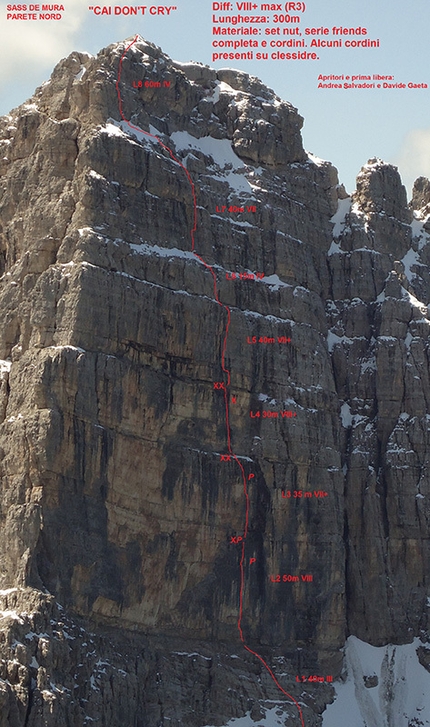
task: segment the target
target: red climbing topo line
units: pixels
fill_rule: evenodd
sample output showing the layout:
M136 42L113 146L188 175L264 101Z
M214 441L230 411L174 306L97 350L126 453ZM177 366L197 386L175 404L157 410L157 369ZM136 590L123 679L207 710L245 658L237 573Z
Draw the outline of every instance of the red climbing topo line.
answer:
M153 139L166 151L174 162L179 165L184 172L190 185L193 204L193 224L190 230L191 250L197 259L202 263L212 276L215 301L226 311L227 319L225 327L221 357L221 367L227 378L227 383L224 387L225 416L226 424L227 450L239 467L243 483L243 489L245 501L245 518L241 545L240 570L239 611L237 625L241 642L245 650L258 659L267 671L277 687L297 707L302 727L305 727L303 715L301 707L297 700L280 685L272 670L262 656L246 645L242 627L244 590L245 590L245 542L249 527L249 515L250 505L246 474L242 463L232 449L229 409L229 394L228 389L231 379L231 373L225 364L226 350L231 319L231 309L219 299L217 280L213 266L207 263L195 250L195 235L197 227L197 201L194 183L187 169L171 150L159 137L132 124L125 116L123 111L122 100L119 84L121 79L123 61L128 51L137 41L139 37L137 34L121 55L116 84L119 112L122 120L128 127Z

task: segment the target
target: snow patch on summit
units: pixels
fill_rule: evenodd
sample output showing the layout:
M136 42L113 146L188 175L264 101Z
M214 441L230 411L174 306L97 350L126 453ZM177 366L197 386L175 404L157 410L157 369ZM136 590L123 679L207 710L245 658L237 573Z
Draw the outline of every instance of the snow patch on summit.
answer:
M317 166L323 166L328 163L324 160L310 152L307 152L307 154L309 161Z
M213 91L210 95L206 97L206 100L211 102L215 104L219 101L221 93L227 94L235 96L239 93L235 89L225 82L223 81L217 81L215 87Z

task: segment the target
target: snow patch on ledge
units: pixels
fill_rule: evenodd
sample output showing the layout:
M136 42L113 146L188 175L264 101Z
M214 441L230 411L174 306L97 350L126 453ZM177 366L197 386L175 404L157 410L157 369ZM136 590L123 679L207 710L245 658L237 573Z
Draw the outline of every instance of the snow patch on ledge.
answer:
M345 428L351 427L352 425L353 420L350 407L346 402L344 402L340 410L340 415L342 423L342 426Z
M281 280L277 274L271 274L273 275L263 277L259 282L269 285L274 292L278 290L282 287L290 288L294 286L285 282Z
M10 619L18 621L21 625L25 623L24 622L20 614L14 610L0 610L0 620L10 618Z
M100 129L100 132L107 134L110 136L117 136L123 138L127 138L131 143L135 144L138 142L152 146L155 144L159 144L158 134L162 135L159 130L152 126L150 126L150 131L147 132L131 123L123 120L119 121L109 117L105 126Z
M154 254L160 257L172 258L177 257L192 260L197 262L201 262L199 258L192 252L175 248L161 247L156 244L150 244L146 243L134 244L130 243L129 246L133 252L141 254Z
M345 254L345 252L341 250L340 245L339 243L335 242L335 240L333 240L327 254L329 256L331 256L335 254Z
M427 305L420 301L412 294L408 291L401 285L401 293L403 298L408 299L412 307L418 308L423 315L427 316L428 312Z
M82 80L83 77L86 72L86 67L82 65L80 71L74 76L74 80L78 81Z
M409 282L412 282L417 276L415 272L412 272L412 267L420 265L419 256L418 252L411 247L401 260L401 261L404 266L405 275Z
M332 217L330 221L334 224L333 232L333 237L338 238L342 233L347 223L347 216L351 209L352 201L350 197L346 197L348 198L338 200L338 208L336 212ZM339 251L335 250L330 254L332 254Z
M221 92L225 94L233 95L234 96L239 93L228 84L224 82L220 81L216 81L216 84L211 94L207 96L205 100L214 104L218 103L220 96Z
M418 249L421 251L430 240L430 234L424 229L424 225L428 222L430 215L423 218L414 210L414 217L411 224L412 237L418 241Z
M430 727L430 675L419 662L416 650L422 643L417 637L411 644L374 647L351 635L346 642L345 655L347 678L345 683L334 683L336 694L335 701L327 707L323 714L323 727L406 727L414 725L425 727ZM372 687L365 687L366 677L373 677L372 683L379 682Z
M350 337L343 335L344 336L339 336L330 330L327 335L327 342L328 350L331 354L335 346L341 344L352 345L356 341L365 341L367 337L363 336L358 336Z
M4 378L4 374L9 373L11 368L12 362L9 360L0 360L0 379Z
M185 152L191 153L195 151L202 153L207 157L211 157L218 170L211 175L213 178L228 182L229 186L239 194L243 192L250 194L253 192L251 184L244 175L247 168L242 161L233 150L232 144L229 139L220 139L210 136L194 137L186 131L177 131L172 133L170 137L175 145L175 148ZM184 161L186 167L187 161L187 157Z
M85 349L75 346L67 344L66 345L62 345L50 346L46 349L59 351L62 350L68 350L75 351L79 353L86 353Z

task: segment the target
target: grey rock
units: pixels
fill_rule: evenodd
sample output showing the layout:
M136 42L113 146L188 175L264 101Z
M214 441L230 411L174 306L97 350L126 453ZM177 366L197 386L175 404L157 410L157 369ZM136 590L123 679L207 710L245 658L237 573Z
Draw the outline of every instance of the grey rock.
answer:
M30 101L0 120L1 167L0 290L1 329L0 432L0 572L1 576L0 693L2 727L81 727L93 718L103 726L220 725L248 713L257 720L275 701L293 727L300 725L298 711L280 693L259 660L244 650L237 630L240 550L230 540L243 531L243 485L236 462L220 459L227 450L224 397L213 385L225 380L219 357L227 306L232 310L225 364L231 372L230 422L233 448L249 475L250 508L242 623L245 642L268 662L292 696L304 701L305 727L316 727L334 692L329 684L297 684L296 674L341 674L344 639L350 633L375 645L407 642L426 631L429 562L428 457L430 253L424 211L428 203L426 182L415 185L415 224L396 168L374 159L362 168L351 201L339 184L335 167L303 151L299 112L247 74L173 62L158 48L140 38L123 60L120 86L123 114L137 129L122 123L115 86L121 57L130 41L112 45L93 57L77 52L62 61ZM190 252L190 234L194 221L190 182L181 163L194 181L197 206L196 250L206 265ZM207 265L213 266L221 306L214 299L214 279Z

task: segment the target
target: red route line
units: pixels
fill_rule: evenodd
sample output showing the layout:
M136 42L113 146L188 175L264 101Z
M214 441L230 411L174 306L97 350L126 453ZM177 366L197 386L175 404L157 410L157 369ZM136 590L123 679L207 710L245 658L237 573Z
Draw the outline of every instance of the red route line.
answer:
M159 137L132 124L125 116L123 111L121 94L119 85L121 78L123 61L128 51L137 41L140 36L137 35L125 49L120 59L116 87L118 98L118 105L121 118L130 128L155 140L170 156L173 161L181 167L185 174L190 185L193 203L193 224L190 230L191 250L195 256L206 268L212 275L215 301L227 312L227 318L224 335L221 357L221 367L227 378L227 384L224 388L225 414L226 422L227 446L228 452L239 466L243 483L243 488L245 500L245 519L241 547L240 574L239 609L237 625L241 642L245 649L259 660L269 674L279 690L294 703L298 710L302 727L305 727L303 715L301 707L297 700L280 685L273 672L262 656L246 645L242 629L243 607L243 601L245 585L245 573L244 569L245 553L245 542L249 527L249 512L250 506L247 482L244 466L232 449L229 410L229 395L227 390L230 385L231 377L230 371L225 365L225 356L229 330L231 321L231 309L220 301L215 271L195 250L195 235L197 227L197 201L194 183L189 172L168 146L163 143Z

